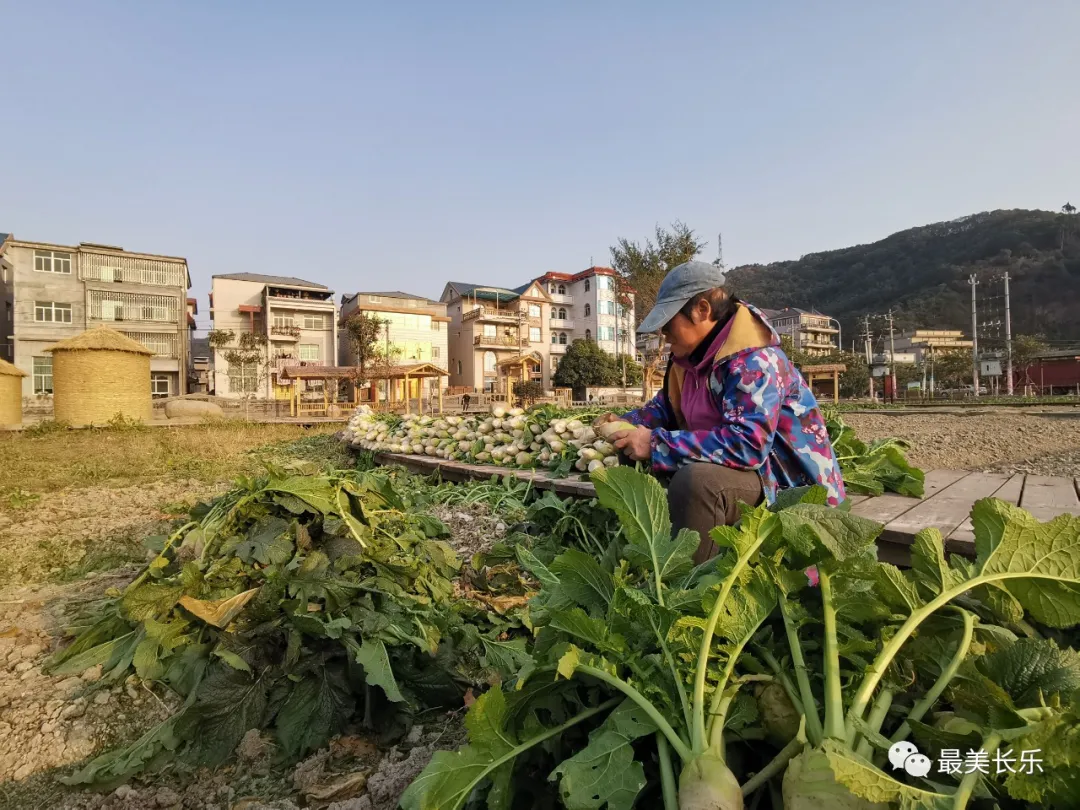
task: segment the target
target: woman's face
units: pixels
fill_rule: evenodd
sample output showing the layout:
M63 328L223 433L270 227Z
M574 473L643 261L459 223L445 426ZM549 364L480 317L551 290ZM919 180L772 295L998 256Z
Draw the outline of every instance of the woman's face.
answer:
M668 343L673 357L684 358L691 353L716 325L716 321L711 319L711 306L707 300L699 300L691 310L689 317L681 310L660 330Z

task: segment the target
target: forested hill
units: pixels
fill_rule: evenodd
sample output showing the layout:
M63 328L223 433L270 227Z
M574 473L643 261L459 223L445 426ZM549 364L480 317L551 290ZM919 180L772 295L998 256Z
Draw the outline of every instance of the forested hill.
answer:
M862 316L894 310L897 328L960 328L970 333L970 289L967 279L973 273L979 277L979 322L1004 320L1002 274L1009 271L1013 334L1042 334L1050 341L1080 340L1080 215L1034 210L999 210L901 231L874 243L807 255L798 260L733 268L729 277L736 293L755 305L773 308L788 306L816 309L841 320L846 348L862 329Z

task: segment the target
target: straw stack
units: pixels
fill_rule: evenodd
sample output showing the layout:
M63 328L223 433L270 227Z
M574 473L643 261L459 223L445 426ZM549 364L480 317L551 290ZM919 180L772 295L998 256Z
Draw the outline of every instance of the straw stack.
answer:
M79 426L107 423L118 414L130 419L149 422L152 414L150 370L150 360L153 352L138 342L114 330L100 326L46 348L53 356L53 397L54 419Z
M7 427L14 427L20 425L22 420L21 408L22 402L22 378L28 376L26 373L10 363L0 359L0 429Z

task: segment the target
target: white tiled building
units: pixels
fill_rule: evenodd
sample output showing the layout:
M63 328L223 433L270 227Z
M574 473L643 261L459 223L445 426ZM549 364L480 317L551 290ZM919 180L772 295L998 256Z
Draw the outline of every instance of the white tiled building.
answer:
M297 278L247 273L214 275L212 281L211 304L212 338L215 332L231 332L238 337L246 331L265 337L266 345L264 360L255 367L231 367L226 358L227 349L212 347L213 386L215 395L226 397L254 396L258 398L288 399L291 395L291 385L279 377L285 367L312 365L334 365L337 349L337 309L333 291L323 285Z

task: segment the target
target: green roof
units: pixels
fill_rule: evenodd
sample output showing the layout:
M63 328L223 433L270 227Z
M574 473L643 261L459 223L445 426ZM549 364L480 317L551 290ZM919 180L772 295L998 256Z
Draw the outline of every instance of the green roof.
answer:
M474 298L480 300L507 302L517 299L528 285L520 291L515 291L510 289L457 282L448 282L458 295L464 298Z

